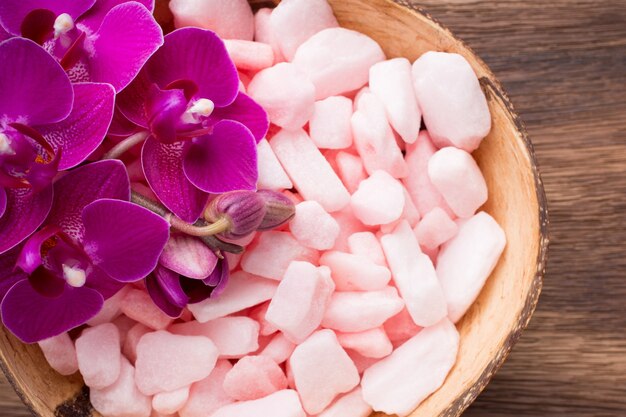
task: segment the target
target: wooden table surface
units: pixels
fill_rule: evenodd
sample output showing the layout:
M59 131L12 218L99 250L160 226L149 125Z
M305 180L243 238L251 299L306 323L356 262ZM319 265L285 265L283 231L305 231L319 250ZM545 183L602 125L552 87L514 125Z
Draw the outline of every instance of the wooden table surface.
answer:
M549 202L551 227L551 243L543 293L531 323L505 364L465 416L626 416L626 0L426 0L421 3L430 13L456 32L487 62L502 82L526 124L537 153ZM3 378L0 383L0 417L14 417L30 415Z

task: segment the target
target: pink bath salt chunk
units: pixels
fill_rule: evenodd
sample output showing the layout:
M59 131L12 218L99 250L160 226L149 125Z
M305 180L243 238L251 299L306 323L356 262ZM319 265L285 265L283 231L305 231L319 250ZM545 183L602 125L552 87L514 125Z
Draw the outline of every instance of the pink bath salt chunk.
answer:
M400 218L403 212L405 203L404 191L401 183L385 171L379 170L372 173L370 177L361 182L357 190L352 196L351 201L351 205L353 212L358 219L367 225L378 225L390 223Z
M405 178L408 174L408 167L389 125L383 104L373 93L367 91L361 93L355 100L357 111L352 115L351 122L355 147L363 162L365 169L370 175L377 170L385 170L395 178Z
M272 13L270 18L270 22L272 30L275 35L283 55L289 61L293 60L295 54L298 47L312 36L324 29L338 27L339 25L330 6L326 0L287 0L279 3Z
M288 63L280 63L272 67L267 68L257 73L248 86L248 94L267 111L270 121L275 125L292 130L300 128L305 125L314 112L315 94L315 87L304 72L292 64Z
M375 234L371 232L358 232L348 236L348 244L350 252L355 255L367 258L372 262L378 265L387 266L385 256L379 241Z
M337 173L341 179L346 188L350 193L354 193L357 189L360 182L366 179L367 175L360 157L347 152L339 152L335 157L335 162Z
M377 358L382 358L387 356L392 352L393 348L391 342L385 332L381 327L376 328L356 333L338 333L337 336L338 340L342 347L353 350L366 357Z
M412 318L417 325L425 327L433 325L448 315L447 306L443 291L432 263L429 257L421 252L418 241L408 222L403 221L392 234L387 234L381 238L381 243L393 276L393 280L401 295Z
M370 291L381 290L385 288L391 279L391 274L388 268L379 264L375 263L372 259L365 256L336 251L330 251L323 254L320 260L320 264L330 268L334 282L338 291Z
M255 29L254 40L257 42L261 42L272 46L274 54L275 62L277 63L286 61L281 51L275 34L271 26L271 16L274 9L266 8L260 8L255 15Z
M63 333L57 336L41 341L38 343L48 363L55 371L64 376L68 376L73 374L79 370L78 366L76 350L73 342L67 333Z
M232 314L257 305L262 303L272 298L276 290L277 282L263 278L241 271L237 271L231 275L229 282L225 290L216 298L210 298L199 303L189 305L188 307L193 314L197 321L202 323Z
M440 248L439 247L431 249L425 247L421 247L423 253L427 255L431 260L431 261L436 268L437 265L438 254L440 250Z
M140 323L137 323L128 331L123 347L122 351L124 355L130 362L134 364L136 360L137 354L137 346L141 338L146 334L151 332L153 330Z
M477 77L472 68L465 58L457 54L431 51L424 54L413 64L412 72L415 90L420 108L427 128L431 135L435 144L440 148L447 146L453 146L471 152L478 148L482 140L489 132L491 128L491 118L487 102Z
M224 390L233 399L239 401L247 401L260 399L276 392L287 388L287 379L282 370L276 362L267 356L245 356L239 360L227 374L224 381Z
M164 415L170 415L179 411L186 403L189 397L190 387L186 386L177 390L159 393L154 396L152 400L152 406L155 411Z
M275 361L277 364L281 364L285 362L291 355L296 347L296 345L292 342L282 333L277 333L265 347L261 352L260 355L268 357Z
M372 411L371 407L364 401L361 388L357 388L352 391L340 397L317 417L369 417Z
M173 0L169 3L169 7L174 17L174 21L176 28L191 26L212 30L223 39L235 39L252 40L254 33L254 17L248 1L244 0L233 0L229 1L217 0Z
M333 282L325 278L314 265L307 262L294 261L289 266L269 306L265 319L283 332L288 339L295 343L302 343L314 330L318 328L335 287Z
M323 327L332 329L341 332L360 332L381 326L385 321L396 314L404 307L404 303L398 295L397 290L393 287L388 286L382 290L363 292L335 292L331 298L331 301L326 310L322 323Z
M233 40L224 40L227 51L230 57L238 69L249 71L258 71L270 67L274 64L274 53L271 46L264 43L245 40Z
M306 341L297 346L289 361L294 377L295 385L302 401L302 405L308 414L317 414L324 410L338 395L350 391L359 384L360 378L357 370L353 362L339 343L335 334L332 330L320 330L311 335Z
M406 188L403 185L403 192L405 199L405 203L403 212L401 218L407 220L411 227L415 227L421 219L421 215Z
M136 321L124 315L121 315L114 319L112 323L117 327L120 335L120 347L122 347L125 343L127 335L130 329L138 323Z
M259 189L267 189L277 191L285 189L289 189L294 186L272 150L267 140L263 139L258 144L257 148L259 177L257 185Z
M331 249L334 245L340 231L339 225L335 219L316 201L305 201L296 205L296 210L294 218L290 221L289 225L292 235L303 245L312 249L323 250Z
M445 319L439 323L423 330L397 349L389 356L366 370L363 375L362 386L364 400L376 411L397 415L401 417L409 415L421 402L442 385L446 377L456 360L459 344L459 335L453 324L449 320Z
M349 148L352 144L352 132L350 120L353 112L353 106L352 102L349 98L342 96L332 96L322 100L315 102L315 110L309 122L309 130L311 138L318 148L329 149L342 149Z
M447 300L450 320L456 322L462 317L479 294L487 279L495 267L506 245L506 237L503 230L491 216L484 212L480 212L460 225L457 236L442 246L438 257L437 272Z
M229 269L231 272L235 270L239 267L240 262L243 255L242 253L238 254L235 254L228 252L223 253L223 254L227 260Z
M369 78L369 86L372 92L383 102L390 124L406 143L412 143L416 141L419 132L421 121L421 114L413 86L413 82L411 70L411 63L405 58L396 58L374 64L370 69Z
M369 69L372 65L385 59L385 55L379 45L371 38L359 32L338 27L323 30L312 36L299 47L293 59L293 63L307 73L316 88L316 99L320 100L335 95L340 95L360 88L367 84L369 76Z
M350 203L350 195L337 175L319 150L303 130L290 131L282 130L270 140L270 145L298 191L305 199L318 201L327 212L335 212L344 208Z
M449 217L443 209L436 207L424 216L424 217L414 230L421 246L431 249L436 248L456 235L458 228L457 224Z
M203 336L188 336L172 334L166 331L157 331L143 336L137 346L136 373L135 377L138 388L146 395L152 395L162 392L167 392L177 390L207 377L213 369L217 360L219 352L214 343L209 339Z
M292 390L281 390L266 397L250 401L242 401L227 405L221 408L209 417L259 417L263 416L280 417L306 417L296 391Z
M209 376L191 385L189 398L183 408L179 410L179 417L204 417L211 416L213 412L222 407L234 401L224 392L223 385L226 374L233 368L228 360L219 360Z
M234 317L223 317L215 319L205 323L200 323L196 321L185 323L174 324L167 329L174 334L193 336L203 336L209 338L215 345L219 352L220 359L230 359L239 358L258 349L259 327L259 323L249 317L238 316Z
M379 358L371 358L364 356L357 352L346 348L346 351L353 362L357 368L360 375L362 375L365 370L380 360Z
M414 322L407 309L406 308L401 310L401 312L387 320L384 324L384 329L386 334L394 347L396 347L402 344L422 330L422 327L416 325Z
M154 303L147 292L137 289L133 289L128 292L121 303L121 310L126 316L151 328L157 330L165 329L173 320L160 310Z
M242 269L248 273L275 280L281 280L290 263L295 260L300 260L315 263L318 259L318 253L315 249L308 248L299 243L290 233L277 231L269 231L260 234L258 241L252 246L247 249L242 259L241 264Z
M119 377L113 384L106 388L102 389L90 388L90 401L95 410L104 416L111 417L149 417L151 414L151 398L140 392L135 383L135 369L126 358L122 357Z
M340 227L340 232L337 238L333 249L338 251L349 252L348 239L352 234L366 230L374 230L370 227L365 225L355 217L350 206L349 206L339 212L333 214L333 218L336 220Z
M465 218L470 217L487 201L488 193L487 185L480 169L471 155L463 150L452 147L445 147L436 152L428 162L428 172L430 180L444 198L448 205L458 217Z
M129 286L125 286L113 296L105 301L103 306L99 313L86 323L88 325L93 327L102 324L111 322L121 314L120 305L121 307L121 302L131 288Z
M269 306L270 302L266 302L264 303L252 308L249 313L249 317L259 323L259 335L263 336L267 336L272 335L279 330L272 324L267 321L265 317Z
M79 369L83 377L85 384L91 388L102 389L112 385L119 378L121 363L120 336L117 327L111 323L108 323L85 329L75 342L76 354Z

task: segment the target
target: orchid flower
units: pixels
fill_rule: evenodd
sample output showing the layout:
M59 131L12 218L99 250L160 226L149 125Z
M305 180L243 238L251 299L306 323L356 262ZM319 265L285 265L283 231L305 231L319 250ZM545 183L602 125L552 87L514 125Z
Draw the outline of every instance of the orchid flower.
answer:
M256 145L266 134L269 124L266 112L248 96L238 91L239 80L237 71L221 39L211 31L194 28L183 28L166 35L163 46L151 57L137 77L118 97L118 107L128 120L148 131L149 135L143 136L142 163L147 182L161 202L173 213L186 222L193 223L198 219L208 201L210 193L217 194L235 190L255 190L258 175Z
M36 230L43 222L51 207L53 195L52 182L58 171L69 169L83 162L102 142L112 118L114 103L114 90L110 85L98 83L79 83L72 85L68 77L59 64L41 47L29 39L13 38L0 43L0 254L16 246Z
M0 257L0 291L3 298L1 308L3 321L6 327L24 342L33 343L60 334L83 324L99 312L105 300L111 297L126 283L143 279L156 267L159 257L169 237L169 225L164 219L146 209L129 202L130 186L127 173L120 161L100 161L73 170L55 183L54 204L44 227L30 237L23 246L14 249Z
M151 14L154 6L154 0L129 1L123 0L1 0L0 5L0 38L8 36L19 36L30 39L41 45L58 60L73 82L91 82L110 83L118 93L133 80L145 62L163 42L162 30Z

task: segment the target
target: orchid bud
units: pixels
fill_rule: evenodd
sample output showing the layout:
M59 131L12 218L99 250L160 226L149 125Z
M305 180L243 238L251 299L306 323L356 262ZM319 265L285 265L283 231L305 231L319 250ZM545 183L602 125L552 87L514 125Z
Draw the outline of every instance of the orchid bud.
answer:
M266 215L265 200L255 192L251 191L234 191L226 193L220 195L210 202L204 214L206 220L213 223L226 221L228 224L224 231L218 234L228 239L238 239L246 236L257 230Z
M266 213L261 223L258 228L258 230L270 230L278 227L289 221L295 214L295 205L288 197L278 192L267 190L259 190L256 195L261 196L265 203Z

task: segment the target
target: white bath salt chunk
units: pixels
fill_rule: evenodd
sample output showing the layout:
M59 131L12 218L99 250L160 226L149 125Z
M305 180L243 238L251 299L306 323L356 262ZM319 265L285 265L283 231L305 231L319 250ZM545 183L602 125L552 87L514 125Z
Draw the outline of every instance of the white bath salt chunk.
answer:
M355 365L340 345L334 332L330 330L321 330L316 332L305 341L297 346L289 361L293 373L295 385L302 401L302 405L307 413L314 415L321 412L340 394L349 392L359 384L360 378Z
M413 81L411 71L411 63L405 58L396 58L377 63L370 68L369 79L369 86L372 92L383 102L390 124L406 143L414 143L417 139L421 122L421 114L413 86Z
M146 334L152 332L152 330L146 326L140 323L136 323L128 332L125 339L122 349L122 352L129 361L134 364L136 360L136 353L137 345L142 337Z
M331 296L335 288L334 283L323 276L314 265L307 262L294 261L289 266L270 304L266 315L266 319L284 333L289 340L295 343L301 343L319 326Z
M233 0L229 1L217 0L173 0L169 2L169 7L174 17L174 21L176 28L191 26L212 30L219 36L224 39L235 39L252 40L254 33L254 17L248 1L244 0Z
M137 289L130 289L121 302L121 310L126 316L151 328L157 330L165 329L168 325L172 323L173 319L169 317L156 306L149 295L144 291Z
M151 414L151 398L140 392L135 383L135 369L126 358L122 357L119 378L109 387L102 389L90 388L90 401L95 410L104 416L111 417L149 417Z
M422 112L425 124L437 147L453 146L471 152L478 148L482 140L489 132L491 128L491 118L487 102L476 75L470 65L465 58L458 54L430 51L422 55L413 65L412 72L415 90L420 108Z
M360 182L367 178L367 175L364 168L363 163L360 157L347 152L341 151L335 157L335 163L338 174L346 188L351 194L356 191Z
M449 320L445 319L437 324L423 330L394 351L391 355L370 367L364 373L362 381L363 398L374 410L403 417L413 412L421 402L442 385L446 377L456 360L459 344L459 335L453 324Z
M424 216L415 229L416 235L421 246L431 249L436 248L456 235L458 228L457 224L449 217L443 209L436 207Z
M225 392L223 388L223 384L226 374L233 368L228 360L219 360L209 376L191 385L189 398L185 405L179 412L179 417L204 417L211 416L213 412L224 406L233 402L233 401Z
M406 188L403 185L403 192L405 199L405 203L403 212L401 218L407 220L411 227L415 227L421 219L421 215Z
M277 191L284 189L289 189L294 186L272 150L267 140L264 139L259 142L257 147L258 163L258 181L257 185L259 189L267 189Z
M254 40L257 42L261 42L269 45L273 48L275 62L277 63L286 61L281 51L279 43L271 26L271 16L274 9L266 8L260 8L255 15L255 29Z
M211 340L203 336L191 336L175 335L165 331L159 331L143 335L137 346L137 354L135 380L140 391L147 395L152 395L162 392L174 391L206 378L213 370L219 354L218 350Z
M305 199L318 201L327 212L335 212L344 208L350 203L350 195L341 181L328 162L308 136L303 130L290 131L282 130L270 140L270 145L298 191Z
M352 254L364 257L378 265L387 266L386 260L382 248L378 239L372 232L358 232L348 236L348 243L349 249Z
M397 289L389 286L382 290L362 292L335 292L331 298L331 301L326 310L322 323L323 327L332 329L341 332L360 332L381 326L386 320L400 312L404 306L404 302L398 295Z
M91 388L102 389L112 385L119 378L121 363L120 338L119 331L115 325L111 323L108 323L85 329L77 339L75 344L78 367L83 377L85 384Z
M423 130L420 133L416 142L407 146L406 157L406 162L410 173L402 180L405 186L407 191L422 217L436 207L440 207L449 215L453 215L452 211L447 205L443 197L432 183L428 174L428 163L437 150L433 143L427 131Z
M289 222L289 227L293 236L302 244L307 247L319 250L324 250L331 249L334 245L340 231L339 226L335 219L316 201L305 201L296 205L296 210L294 218Z
M372 65L385 59L385 55L379 45L371 38L361 33L347 29L338 27L323 30L312 36L299 47L293 59L293 63L307 73L316 87L316 99L318 100L356 90L367 84L369 76L369 69Z
M38 343L49 365L57 372L62 375L67 376L71 375L78 371L78 366L76 350L73 342L67 333L63 333L59 335L42 341Z
M417 239L408 222L403 221L392 234L387 234L381 238L381 243L393 276L393 280L401 295L411 316L416 324L423 327L431 326L447 316L447 306L443 291L432 263L429 257L421 252Z
M272 298L276 290L277 282L263 278L241 271L237 271L231 275L228 285L220 297L208 299L199 303L189 305L188 308L193 314L197 321L202 323L232 314L253 306L260 304Z
M278 391L283 390L287 388L287 378L277 363L270 358L265 356L245 356L236 363L233 367L226 375L224 382L224 390L230 397L238 401L247 401L260 399Z
M232 317L223 317L215 319L205 323L200 323L196 321L174 324L167 329L173 334L193 336L204 336L210 339L218 349L220 358L229 359L240 358L258 349L259 323L250 318L241 316L236 316Z
M277 333L272 339L265 347L261 352L260 355L269 357L273 360L278 364L284 363L291 355L296 346L296 344L292 342L282 333Z
M399 219L404 210L405 200L404 191L401 183L386 172L387 171L378 170L372 173L370 177L361 182L357 190L351 197L351 207L355 216L362 222L367 225L379 225L389 223Z
M130 286L125 286L113 296L105 301L103 306L96 316L89 320L86 324L93 327L102 324L111 322L121 314L120 306L123 299L131 288Z
M189 397L190 387L187 386L174 391L158 393L152 399L152 407L157 412L164 415L170 415L179 411L186 403Z
M374 262L374 260L366 256L336 251L328 251L323 254L320 259L320 264L329 267L338 291L373 291L385 289L391 278L391 273L387 267Z
M271 67L274 63L274 53L271 46L264 43L245 40L235 40L225 40L225 45L228 53L233 62L238 69L248 71L259 71Z
M305 261L313 263L317 262L318 258L318 253L315 249L308 248L299 243L290 233L278 231L269 231L260 234L258 241L246 250L241 262L241 266L243 270L249 273L274 280L281 280L291 262L297 260Z
M315 88L305 73L291 63L280 63L272 67L267 68L257 73L251 81L247 89L249 95L266 110L270 120L275 125L292 130L300 128L305 125L314 112L315 94Z
M370 416L372 409L363 399L361 388L357 388L350 392L341 396L332 404L320 414L316 417L366 417Z
M281 417L307 417L302 408L298 395L294 390L281 390L261 399L250 401L242 401L227 405L221 408L214 413L209 417L258 417L262 416Z
M353 111L353 107L352 100L343 96L332 96L316 102L314 108L314 112L309 122L309 130L311 138L318 148L327 149L342 149L349 148L352 144L352 130L350 121Z
M338 333L337 336L339 343L346 349L350 349L366 357L377 358L382 358L387 356L392 353L393 348L392 344L382 327L376 328L356 333Z
M385 170L395 178L405 178L408 174L408 167L387 120L383 104L372 92L363 92L355 100L357 111L352 115L351 122L355 147L363 162L365 169L370 175L377 170Z
M416 325L406 308L402 310L402 311L385 322L383 327L389 339L392 343L394 347L396 347L402 344L422 330L422 327Z
M458 217L465 218L470 217L487 201L488 193L487 185L480 169L471 155L463 150L452 147L447 147L441 149L434 154L428 164L428 172L430 180L443 197L448 205Z
M437 272L447 300L450 320L456 323L464 314L477 297L489 276L495 267L506 244L506 237L503 230L491 216L484 212L480 212L460 225L457 235L442 247L438 257Z

